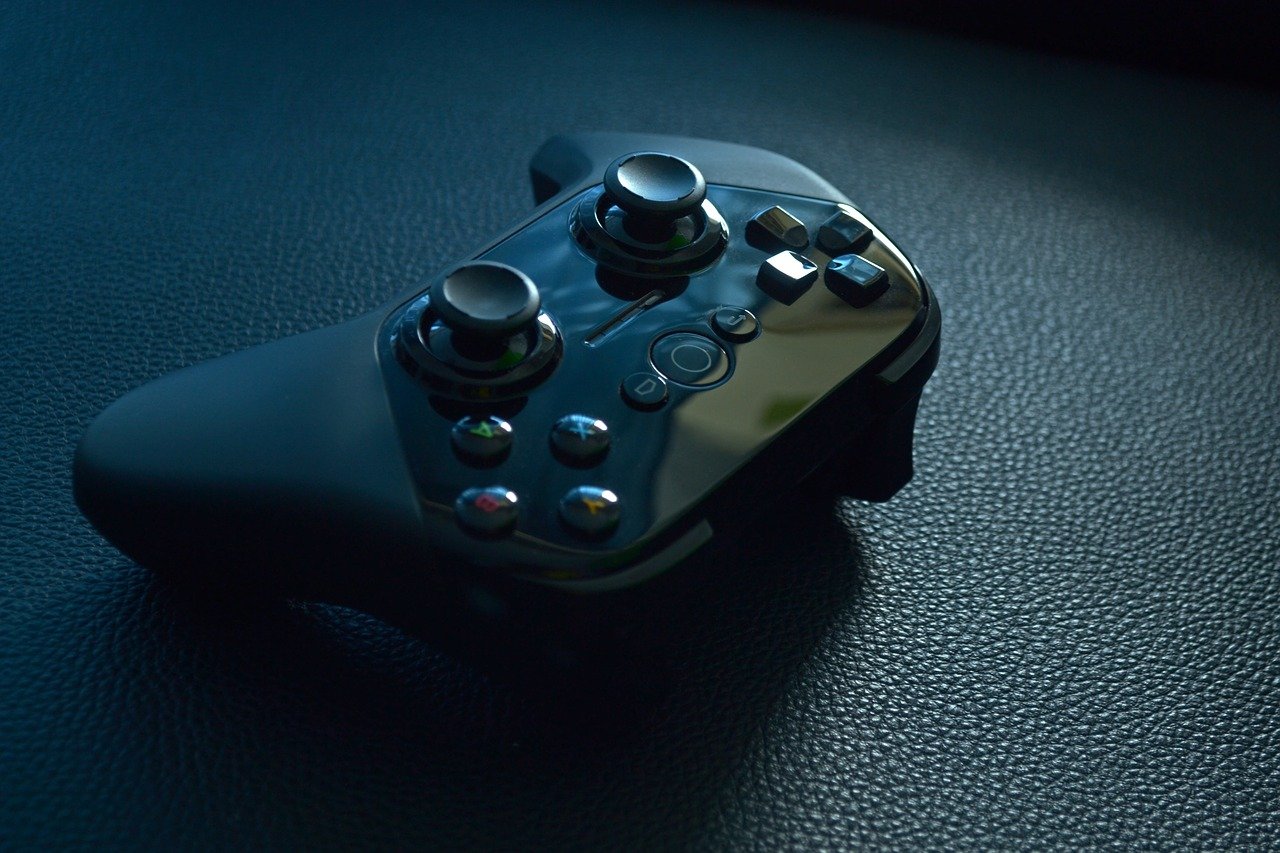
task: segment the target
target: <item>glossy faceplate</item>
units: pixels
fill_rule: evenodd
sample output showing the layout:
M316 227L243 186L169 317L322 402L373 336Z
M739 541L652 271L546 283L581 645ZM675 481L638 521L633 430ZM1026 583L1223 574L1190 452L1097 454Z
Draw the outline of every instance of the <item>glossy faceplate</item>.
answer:
M812 242L802 253L824 269L828 257L813 245L820 224L839 209L867 220L846 204L712 184L707 195L729 226L729 247L713 265L696 275L676 280L628 279L603 273L569 236L571 211L595 188L566 201L479 256L521 269L539 286L544 309L563 334L563 358L552 374L524 398L500 404L443 400L396 361L393 338L406 305L397 306L383 325L378 344L379 358L403 445L433 540L466 560L559 580L605 576L635 564L697 520L697 508L726 478L749 463L782 432L907 332L923 308L922 289L908 260L872 225L875 240L860 254L889 272L890 290L866 308L852 308L828 290L821 279L790 307L772 299L756 286L756 273L771 252L750 246L742 235L751 216L779 204L805 224ZM729 372L719 384L697 389L670 383L670 400L657 411L639 412L622 401L618 384L631 373L653 369L649 353L653 340L677 330L698 332L718 340L729 356ZM459 531L454 518L454 499L466 488L498 485L518 495L519 518L515 532L499 540L481 540ZM476 468L450 452L450 430L458 416L496 413L510 422L516 431L510 455L494 467ZM616 531L605 540L585 542L566 529L557 514L560 497L580 484L606 488L617 494L623 511ZM602 462L590 468L573 468L557 460L548 443L553 424L561 417L578 412L607 422L612 445ZM734 345L712 332L708 317L720 306L746 307L759 318L763 331L754 340ZM760 482L762 502L782 484ZM813 448L814 461L824 458L833 448Z

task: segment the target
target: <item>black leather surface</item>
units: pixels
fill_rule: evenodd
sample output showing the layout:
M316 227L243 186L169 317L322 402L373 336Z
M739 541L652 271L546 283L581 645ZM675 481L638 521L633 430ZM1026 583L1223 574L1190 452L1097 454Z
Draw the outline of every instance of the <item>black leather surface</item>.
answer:
M0 845L351 845L671 847L1260 847L1274 845L1280 816L1280 516L1279 171L1280 105L1273 94L990 48L794 11L710 5L490 4L229 4L183 11L174 4L7 8L0 31L0 701ZM674 693L621 734L581 734L533 716L521 701L409 638L357 614L309 605L231 609L193 600L119 557L78 517L70 498L70 452L89 418L126 389L198 359L358 315L481 241L528 208L527 158L552 133L593 128L659 131L739 141L793 156L842 188L898 239L935 285L946 313L943 359L920 408L916 481L885 506L789 499L774 521L701 557L670 620L686 624Z

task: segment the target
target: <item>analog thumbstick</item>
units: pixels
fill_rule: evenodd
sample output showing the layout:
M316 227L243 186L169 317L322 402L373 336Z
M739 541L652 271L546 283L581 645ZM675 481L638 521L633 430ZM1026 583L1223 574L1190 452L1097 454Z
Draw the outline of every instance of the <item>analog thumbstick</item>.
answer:
M528 327L538 315L540 308L540 294L531 279L515 268L494 262L477 261L461 265L431 289L431 304L440 320L452 330L465 335L488 339L504 339Z
M681 158L657 152L638 152L625 155L612 162L606 170L603 183L605 191L615 204L625 212L634 224L647 231L658 231L699 209L706 197L706 181L697 168Z

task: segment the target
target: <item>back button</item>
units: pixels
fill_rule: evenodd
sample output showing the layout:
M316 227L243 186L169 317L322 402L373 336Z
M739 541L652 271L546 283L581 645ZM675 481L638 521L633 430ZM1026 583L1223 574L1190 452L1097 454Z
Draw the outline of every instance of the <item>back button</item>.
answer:
M620 391L624 400L634 408L649 412L659 408L667 401L668 389L666 381L660 376L651 372L638 372L630 375L623 380Z
M739 307L722 307L714 311L711 317L711 324L714 331L724 339L736 343L743 343L752 340L760 334L760 324L757 318L749 310Z

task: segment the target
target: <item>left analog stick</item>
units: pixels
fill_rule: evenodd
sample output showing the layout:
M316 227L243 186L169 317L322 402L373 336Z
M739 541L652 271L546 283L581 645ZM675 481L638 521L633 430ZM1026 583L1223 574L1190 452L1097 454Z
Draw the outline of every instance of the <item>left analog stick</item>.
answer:
M489 261L469 261L459 265L408 305L401 315L396 340L397 356L407 368L450 398L495 400L515 398L545 379L554 370L563 351L562 338L553 320L542 310L539 290L526 274L506 264Z
M431 303L439 320L456 333L488 339L504 339L528 328L538 316L541 304L539 292L529 276L512 267L494 262L476 261L461 265L431 289Z

